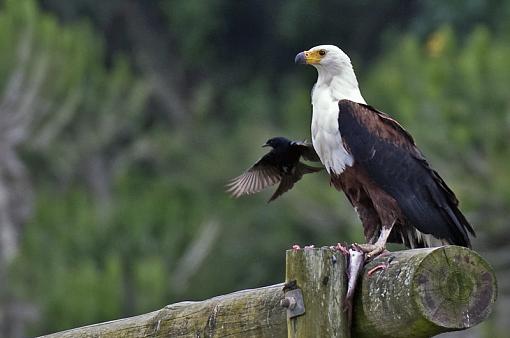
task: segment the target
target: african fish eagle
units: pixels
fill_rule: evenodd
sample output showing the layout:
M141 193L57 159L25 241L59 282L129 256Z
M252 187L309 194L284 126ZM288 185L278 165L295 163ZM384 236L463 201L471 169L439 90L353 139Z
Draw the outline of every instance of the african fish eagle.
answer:
M458 199L435 170L431 168L409 133L394 119L368 105L361 94L350 59L340 48L332 45L321 45L295 55L295 63L313 65L319 73L311 95L313 114L311 128L313 146L329 174L333 185L343 191L361 219L367 244L361 246L371 257L383 251L387 241L401 243L409 247L425 247L437 244L452 244L470 247L469 233L474 236L474 230L458 208Z

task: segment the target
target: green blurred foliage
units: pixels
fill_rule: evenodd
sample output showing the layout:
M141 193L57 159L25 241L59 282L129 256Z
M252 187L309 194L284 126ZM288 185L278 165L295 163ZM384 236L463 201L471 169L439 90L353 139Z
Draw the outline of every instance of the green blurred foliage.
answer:
M510 157L509 142L507 136L510 127L509 114L510 100L507 89L510 79L510 70L506 65L510 53L508 33L494 38L485 27L477 26L462 43L448 26L437 30L423 44L411 36L403 37L373 68L365 82L369 101L390 113L394 112L401 122L408 128L430 156L432 160L445 174L448 181L462 197L463 204L475 224L484 222L483 232L493 232L494 238L506 233L504 215L510 204L508 193L510 188L507 174L510 170L510 162L502 160Z
M5 51L0 62L0 79L8 79L15 68L23 66L29 80L44 72L42 89L38 94L45 105L35 109L30 136L19 149L29 170L36 196L34 213L23 231L21 251L12 267L10 292L37 305L39 316L27 332L34 335L146 312L173 302L206 298L223 293L280 282L284 279L284 251L294 243L322 245L362 240L362 229L354 212L341 194L330 187L325 173L306 178L281 199L266 205L271 191L233 201L224 192L224 183L247 168L265 152L259 146L272 136L281 135L296 139L308 139L311 112L309 94L316 75L313 70L292 65L294 53L323 42L338 44L352 56L363 94L369 103L397 117L416 139L426 155L460 197L462 207L480 235L474 246L485 254L504 246L509 238L505 213L510 203L508 132L510 123L508 26L494 10L502 1L487 2L468 1L453 8L445 2L389 1L370 2L308 1L112 1L105 4L90 0L63 1L41 0L41 11L32 0L5 0L0 13L0 48ZM489 323L483 330L485 337L497 337L498 327ZM22 65L19 53L25 43L31 51ZM506 263L497 256L492 261L502 272ZM8 81L0 80L0 92L4 92ZM507 5L501 7L502 14L510 10Z

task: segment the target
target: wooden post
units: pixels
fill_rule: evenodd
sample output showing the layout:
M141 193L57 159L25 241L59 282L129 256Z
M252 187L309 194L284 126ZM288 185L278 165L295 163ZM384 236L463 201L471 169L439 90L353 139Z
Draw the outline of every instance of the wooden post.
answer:
M354 317L354 337L380 337L409 338L429 337L444 332L465 329L478 324L487 318L496 299L497 289L495 274L491 267L475 252L464 247L448 246L438 248L420 249L394 252L386 256L380 257L366 266L355 298ZM374 272L371 276L367 276L367 271L380 264L388 265L386 269Z
M286 285L292 285L302 290L304 300L305 314L297 317L287 319L288 333L288 338L326 337L345 338L350 336L348 331L347 314L343 309L343 302L346 291L346 261L344 256L338 252L325 247L318 249L288 250L286 254Z
M160 310L134 317L69 330L44 336L48 338L87 337L155 337L257 337L261 338L296 337L349 337L348 325L343 307L343 300L346 289L346 262L344 256L328 248L287 251L286 285L281 284L255 289L245 290L199 302L185 302L169 305ZM495 301L497 290L495 275L490 266L475 252L462 247L448 246L447 247L401 251L378 257L364 268L354 302L352 337L391 337L426 338L442 332L460 330L474 326L487 318ZM381 263L386 267L368 276L368 271ZM298 300L302 293L303 301Z

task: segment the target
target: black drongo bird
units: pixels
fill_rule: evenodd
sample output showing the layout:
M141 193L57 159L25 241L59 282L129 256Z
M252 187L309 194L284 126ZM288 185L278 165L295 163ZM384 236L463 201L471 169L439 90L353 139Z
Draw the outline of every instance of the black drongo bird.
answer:
M268 187L280 182L279 186L268 202L272 201L293 187L294 184L301 179L304 174L313 173L321 170L324 168L312 167L300 162L301 157L308 161L321 162L312 145L306 142L292 141L284 137L275 137L268 140L262 147L270 146L272 150L266 154L241 175L231 180L227 186L227 190L232 196L237 197L246 194L251 194L256 193Z

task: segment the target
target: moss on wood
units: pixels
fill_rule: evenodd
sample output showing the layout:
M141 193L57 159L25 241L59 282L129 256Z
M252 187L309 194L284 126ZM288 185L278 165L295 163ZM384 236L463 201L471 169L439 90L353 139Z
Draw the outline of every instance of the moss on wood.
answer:
M284 283L257 289L245 290L199 302L185 302L169 305L160 310L142 315L65 331L45 336L49 338L86 337L243 337L350 337L343 304L346 287L346 266L344 256L328 248L287 251L287 282L295 281L290 288L300 287L304 298L305 314L287 320L286 309L279 304L284 297ZM450 246L438 248L402 251L379 257L365 266L362 278L355 297L352 337L407 337L412 338L429 337L442 332L459 330L474 326L487 318L495 301L497 292L495 274L489 265L475 252L461 247ZM386 269L376 271L369 277L366 272L380 264L388 265Z
M354 313L355 337L364 337L428 337L444 332L463 329L474 326L487 318L496 299L497 289L495 275L491 267L475 252L466 248L454 246L436 248L422 249L395 252L377 259L366 266L356 299ZM380 264L388 265L386 269L377 271L369 277L367 271Z
M298 338L315 337L336 337L341 338L350 337L347 325L347 314L344 310L343 303L347 285L346 276L346 264L345 257L337 251L326 248L319 249L288 250L286 258L286 282L296 281L296 286L302 290L305 306L306 315L288 319L288 337Z

